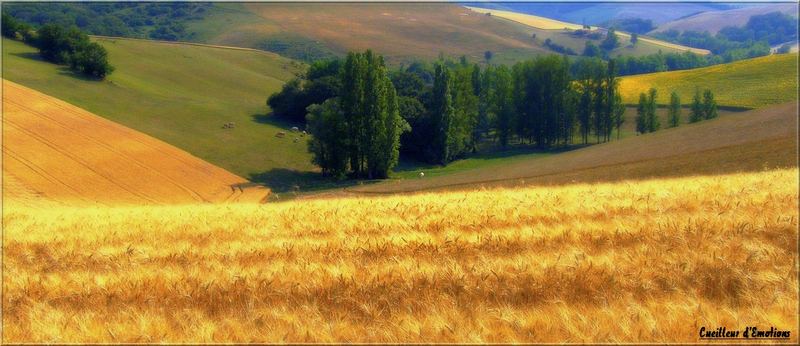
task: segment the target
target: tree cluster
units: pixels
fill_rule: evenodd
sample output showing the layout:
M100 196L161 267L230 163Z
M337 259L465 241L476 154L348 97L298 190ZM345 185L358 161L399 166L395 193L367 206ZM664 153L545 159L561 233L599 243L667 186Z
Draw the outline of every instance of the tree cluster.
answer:
M115 70L108 61L107 51L99 44L90 41L88 36L75 27L66 27L55 24L49 24L42 26L34 32L29 25L18 21L9 15L3 12L2 17L2 35L14 39L21 39L25 42L37 48L43 59L58 64L69 65L70 69L93 78L102 79Z
M773 12L762 15L752 16L744 27L729 26L722 29L715 35L706 32L670 30L653 35L661 39L693 47L707 49L720 56L722 62L728 62L770 54L770 46L797 40L797 19L789 15L778 12Z
M47 24L38 29L33 45L39 49L40 54L44 59L57 64L67 64L73 70L94 78L103 79L115 69L109 64L106 49L97 43L91 42L86 34L74 27L67 28L54 24Z
M650 19L634 18L623 18L619 19L615 19L604 23L600 26L615 28L627 32L639 34L645 34L655 29L656 27Z
M314 163L322 168L323 174L338 177L349 175L353 177L373 179L388 177L389 171L396 165L399 156L400 134L408 127L399 114L397 93L389 77L382 57L368 50L363 53L349 53L338 74L340 88L338 96L308 107L307 127L312 136L309 147Z
M716 118L718 115L717 105L713 94L711 90L707 89L702 92L702 97L699 88L697 88L690 106L690 111L689 122L693 123L705 120Z
M3 5L3 12L37 27L47 24L57 24L64 27L76 26L82 31L96 35L148 38L167 40L189 40L191 35L186 29L185 22L204 18L212 8L212 3L176 2L66 2L54 3L9 3Z

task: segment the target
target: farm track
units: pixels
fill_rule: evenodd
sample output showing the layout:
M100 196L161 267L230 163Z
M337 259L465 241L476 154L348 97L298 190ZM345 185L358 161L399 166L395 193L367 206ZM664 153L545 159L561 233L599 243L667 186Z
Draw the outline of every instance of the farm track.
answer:
M250 187L245 199L243 189L234 187L248 183L246 180L192 156L170 145L107 120L64 102L8 81L4 81L4 104L3 115L4 133L3 152L12 159L4 165L3 172L31 190L55 200L90 201L97 203L126 204L199 203L233 201L259 201L269 192L263 187Z

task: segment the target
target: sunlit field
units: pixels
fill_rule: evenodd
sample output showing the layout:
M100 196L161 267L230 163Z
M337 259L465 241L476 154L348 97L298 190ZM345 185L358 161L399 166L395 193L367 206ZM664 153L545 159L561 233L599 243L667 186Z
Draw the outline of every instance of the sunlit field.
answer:
M364 342L698 342L698 328L761 326L789 330L798 324L797 282L798 168L738 174L510 189L489 189L369 198L320 199L268 204L241 204L92 208L22 206L7 198L3 207L4 245L3 342L263 342L267 341Z

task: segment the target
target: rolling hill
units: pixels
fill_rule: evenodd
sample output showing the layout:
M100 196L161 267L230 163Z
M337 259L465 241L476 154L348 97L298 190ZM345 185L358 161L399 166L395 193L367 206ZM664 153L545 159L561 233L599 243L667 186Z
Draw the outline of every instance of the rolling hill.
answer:
M252 186L246 180L210 164L168 144L95 115L80 108L15 83L3 80L3 115L2 124L3 146L3 197L14 202L33 203L40 199L74 205L78 204L131 205L259 201L265 198L269 191L262 187Z
M703 174L722 174L730 172L760 170L766 167L797 167L797 103L796 98L794 102L747 112L733 113L715 120L683 125L677 128L663 130L647 135L629 137L560 154L511 162L499 169L495 167L480 168L438 177L418 179L404 179L346 189L347 193L390 193L409 192L436 189L472 189L476 187L494 185L513 186L533 184L636 179L651 177L679 176Z
M86 80L63 67L41 61L34 48L15 41L3 39L3 78L63 100L98 115L176 146L194 155L247 179L258 177L260 182L274 183L286 179L285 184L295 183L290 178L307 173L304 177L316 177L304 141L294 142L291 137L277 138L276 133L296 126L270 117L265 102L267 97L300 71L301 64L274 54L264 52L138 40L95 38L108 50L110 60L117 70L105 81ZM225 129L222 124L234 121L235 129Z
M529 14L476 7L466 7L472 11L483 14L489 14L493 17L501 18L528 26L534 30L538 38L544 40L549 38L556 43L570 48L579 54L582 52L587 39L573 36L572 32L583 27L579 24L575 24ZM629 43L631 36L628 32L617 32L622 45L611 52L611 56L628 55L638 56L658 53L659 51L670 52L679 52L690 51L696 54L704 55L711 54L708 50L689 47L639 35L639 43L632 47Z
M522 57L549 51L531 42L529 32L521 26L472 13L457 5L445 3L417 3L412 5L393 3L318 3L310 4L294 3L243 3L239 4L216 4L213 13L203 20L189 25L189 30L197 33L196 38L208 43L264 49L299 58L310 56L340 55L352 50L372 49L385 56L390 63L400 63L416 59L434 59L442 52L450 56L466 55L476 60L483 60L483 53L488 50L495 52L498 60L514 61Z
M702 12L735 8L748 5L731 3L698 2L694 3L665 3L597 2L500 2L496 3L488 2L481 3L463 3L469 5L535 15L551 18L567 22L596 25L617 19L630 18L639 18L652 20L655 25Z
M716 34L722 28L728 26L734 26L741 27L746 25L751 16L764 14L777 11L792 15L798 17L798 5L789 3L774 3L772 4L760 4L757 6L751 6L733 9L708 11L660 24L651 33L673 30L682 31L707 31L712 34Z
M690 104L696 87L703 89L708 88L713 91L718 104L727 106L755 108L797 100L798 53L762 57L696 69L655 73L624 77L620 81L620 91L625 103L633 104L638 103L639 94L646 91L651 87L655 87L659 92L659 103L666 104L672 91L677 91L683 104Z

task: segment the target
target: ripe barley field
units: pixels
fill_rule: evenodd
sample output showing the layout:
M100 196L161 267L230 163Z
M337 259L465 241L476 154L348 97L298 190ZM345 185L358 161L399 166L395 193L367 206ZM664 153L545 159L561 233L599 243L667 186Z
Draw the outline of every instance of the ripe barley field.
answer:
M698 328L761 326L792 330L792 341L797 343L798 303L798 168L749 173L510 189L498 188L365 198L357 197L295 201L263 205L243 204L86 208L57 206L44 209L7 202L4 206L3 342L263 342L268 341L381 342L698 342Z

